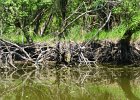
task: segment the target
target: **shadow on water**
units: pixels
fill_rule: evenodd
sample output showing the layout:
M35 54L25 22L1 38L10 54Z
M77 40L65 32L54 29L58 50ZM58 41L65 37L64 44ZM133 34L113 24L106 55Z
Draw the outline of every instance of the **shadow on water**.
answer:
M140 99L134 92L132 83L135 83L136 79L140 76L140 69L138 68L109 68L105 67L95 68L96 67L90 68L85 68L81 67L77 68L69 67L65 67L57 69L50 68L52 69L47 68L41 69L34 69L34 68L15 70L17 71L11 71L7 69L3 70L1 70L0 77L1 80L0 85L0 100L104 100L125 100L120 98L117 99L111 94L109 88L108 90L103 88L103 86L107 84L108 85L115 83L117 83L125 95L126 98L130 100L140 100ZM95 84L95 88L90 85L87 86L89 87L93 87L88 89L84 86L84 84L88 84L90 83L94 86ZM107 83L101 82L107 79ZM138 82L135 84L137 85L140 83ZM101 84L97 87L98 85L96 84ZM115 87L111 88L114 89Z
M118 85L121 87L124 92L126 96L129 100L140 100L140 98L139 98L136 96L135 95L132 91L132 89L131 82L130 82L132 79L132 77L134 73L133 72L132 74L133 70L124 68L121 73L120 71L120 75L117 76L118 79L117 80Z

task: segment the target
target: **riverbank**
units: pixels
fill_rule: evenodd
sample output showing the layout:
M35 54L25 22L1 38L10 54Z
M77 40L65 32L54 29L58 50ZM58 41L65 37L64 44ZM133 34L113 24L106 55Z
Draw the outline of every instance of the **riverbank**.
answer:
M47 43L34 43L26 45L21 44L17 44L4 40L1 39L0 42L0 56L1 62L10 64L11 66L16 67L14 64L14 62L19 62L17 61L30 63L37 64L43 63L47 64L51 61L55 62L55 64L63 64L67 65L84 64L93 64L98 63L103 64L122 65L128 65L130 64L139 65L140 61L140 42L131 42L129 47L129 51L127 50L129 52L125 52L127 56L125 57L121 56L123 55L122 52L121 47L122 47L120 42L115 42L107 40L101 41L90 41L81 43L71 42L73 41L67 42L59 42L51 44Z

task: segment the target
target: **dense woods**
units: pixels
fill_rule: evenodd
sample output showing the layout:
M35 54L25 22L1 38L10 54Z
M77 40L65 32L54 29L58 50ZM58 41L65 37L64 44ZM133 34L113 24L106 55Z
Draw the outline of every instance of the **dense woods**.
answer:
M15 36L17 36L21 37L19 41L24 41L29 42L27 43L33 42L35 37L44 37L50 35L54 38L58 37L59 38L65 38L70 35L70 40L73 35L78 36L89 35L86 37L92 37L94 38L99 36L101 30L107 32L112 31L114 27L116 27L123 26L123 30L121 27L120 30L128 31L127 30L130 26L132 29L136 27L136 31L133 31L134 33L139 30L138 24L140 23L139 18L140 20L140 14L139 7L140 9L140 4L139 0L1 0L0 3L0 14L1 12L0 21L0 33L1 37L8 37L8 36L12 38ZM93 34L91 33L96 29L96 33ZM121 34L116 32L115 34Z
M140 24L140 0L0 0L0 100L140 100Z

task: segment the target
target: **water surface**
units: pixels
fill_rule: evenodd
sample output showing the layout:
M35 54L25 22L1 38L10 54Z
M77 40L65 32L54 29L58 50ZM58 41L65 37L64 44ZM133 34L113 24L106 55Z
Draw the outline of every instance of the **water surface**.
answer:
M84 66L73 66L69 67L65 66L53 67L55 68L49 67L42 67L39 69L37 69L32 66L25 66L18 69L12 69L9 67L1 67L0 72L0 100L128 100L140 100L140 95L139 97L140 91L140 68L138 67L133 66L118 67L118 68L103 66L98 67Z

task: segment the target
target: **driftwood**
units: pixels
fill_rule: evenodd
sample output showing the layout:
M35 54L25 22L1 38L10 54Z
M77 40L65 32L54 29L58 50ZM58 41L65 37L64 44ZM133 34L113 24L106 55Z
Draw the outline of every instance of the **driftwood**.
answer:
M82 43L68 42L70 43L62 42L57 42L55 46L51 46L47 44L43 43L41 44L37 44L23 45L17 44L4 40L0 39L0 58L2 63L7 64L8 64L14 68L16 68L15 62L23 62L27 63L28 62L36 65L37 69L40 64L45 64L45 65L49 64L50 61L56 62L56 64L64 64L66 65L75 64L79 63L88 65L89 64L102 63L118 64L132 64L140 63L140 43L131 43L129 47L130 51L127 55L128 59L129 57L129 62L127 61L124 63L124 58L122 58L121 51L122 44L120 44L120 42L117 43L109 41L95 41L87 43Z

